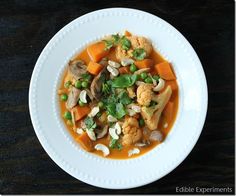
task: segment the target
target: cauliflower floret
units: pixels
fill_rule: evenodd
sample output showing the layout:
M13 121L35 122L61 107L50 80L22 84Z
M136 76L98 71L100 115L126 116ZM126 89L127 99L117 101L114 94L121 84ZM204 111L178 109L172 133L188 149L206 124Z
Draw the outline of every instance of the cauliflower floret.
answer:
M141 139L142 135L142 131L139 128L138 120L136 118L130 117L126 119L122 127L122 131L124 135L122 139L122 144L125 145L129 145L133 144L137 142Z
M129 87L127 88L128 96L131 98L137 97L136 96L135 92L134 87Z
M152 50L152 45L150 41L146 38L144 37L134 36L130 36L126 38L129 39L131 43L131 48L127 51L121 48L123 47L119 44L116 48L116 58L120 60L124 59L125 58L130 58L134 55L132 54L134 50L134 49L141 48L143 48L146 52L146 54L147 58L150 54Z
M129 51L131 50L125 51L127 50L122 49L121 45L118 45L116 48L116 58L120 60L127 58L133 57L132 56L132 52Z
M150 41L147 38L143 37L136 36L132 36L128 38L131 42L131 44L133 48L134 49L139 48L143 48L146 52L147 56L149 56L152 50L152 46Z
M160 94L153 97L154 100L157 101L157 105L149 107L145 107L145 106L141 108L141 114L147 126L150 130L154 130L157 129L160 118L162 112L169 100L171 96L172 92L171 88L172 87L168 86L167 87L164 92L163 92Z
M149 105L151 101L153 96L153 92L152 89L153 85L152 84L148 84L144 83L140 85L137 89L137 101L140 105L144 106L148 106Z

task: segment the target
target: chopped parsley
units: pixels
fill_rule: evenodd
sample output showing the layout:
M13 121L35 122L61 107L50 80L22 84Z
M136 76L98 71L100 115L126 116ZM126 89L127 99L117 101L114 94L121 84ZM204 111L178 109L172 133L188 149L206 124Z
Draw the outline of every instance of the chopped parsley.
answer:
M121 150L122 149L122 145L120 143L119 144L117 139L114 139L112 138L109 145L110 148L115 149Z
M129 39L127 39L124 35L120 40L121 45L122 49L126 50L126 51L130 49L131 45L131 43Z
M112 87L117 88L124 88L132 86L137 81L138 77L137 75L136 75L125 74L121 75L117 77L113 80L112 81Z
M131 103L132 101L133 100L129 97L127 92L126 91L122 91L118 96L120 103L125 104L123 105L127 105Z
M93 131L96 127L96 125L97 127L96 122L94 122L93 118L89 117L86 117L84 121L85 124L88 131Z
M112 35L113 43L115 45L119 44L120 38L119 34L114 34L116 35Z
M108 50L113 47L113 41L111 40L103 40L105 43L105 50Z

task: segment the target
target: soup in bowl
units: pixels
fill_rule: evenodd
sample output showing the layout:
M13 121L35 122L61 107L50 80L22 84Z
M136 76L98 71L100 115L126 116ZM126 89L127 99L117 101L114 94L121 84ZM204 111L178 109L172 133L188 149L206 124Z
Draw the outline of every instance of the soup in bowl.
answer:
M68 130L76 141L84 150L104 157L116 159L125 159L139 156L149 151L165 140L176 118L178 107L178 89L177 80L172 65L166 60L153 48L151 40L145 37L134 35L127 31L123 34L116 34L104 37L105 38L88 46L83 51L71 59L68 64L58 93L60 100L61 115L65 123Z

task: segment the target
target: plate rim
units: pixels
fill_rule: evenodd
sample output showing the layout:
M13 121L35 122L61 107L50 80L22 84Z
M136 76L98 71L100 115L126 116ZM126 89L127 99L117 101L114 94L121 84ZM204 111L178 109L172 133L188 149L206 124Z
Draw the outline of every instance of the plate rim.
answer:
M57 36L67 28L73 23L81 18L91 14L96 14L97 12L121 10L129 10L137 12L143 14L147 15L151 15L152 17L156 17L160 20L165 23L172 28L177 31L177 32L184 40L188 45L188 47L195 56L195 60L198 60L197 64L200 65L201 72L204 79L204 90L206 100L205 101L205 108L203 117L201 121L200 130L199 132L198 130L198 136L196 136L195 142L192 143L191 148L189 145L189 150L181 160L175 164L175 165L172 169L155 179L150 179L150 181L146 180L146 183L142 182L133 186L129 186L125 187L124 188L132 188L145 185L157 180L161 178L169 173L175 169L179 164L183 162L190 153L197 142L203 129L204 123L205 123L208 105L208 97L207 82L203 68L199 58L196 52L186 38L174 27L172 25L161 18L157 16L141 10L128 8L105 8L107 9L102 9L91 12L88 13L77 18L73 20L58 31L50 40L46 45L40 54L38 58L31 77L29 91L29 106L30 116L34 129L35 132L39 140L45 151L54 162L61 168L69 174L77 179L78 179L77 177L72 174L64 168L59 164L57 159L51 154L53 154L44 143L43 139L36 128L35 122L33 116L32 100L33 86L33 78L35 77L36 73L36 69L39 62L47 48L51 46L49 45L55 40ZM83 179L79 179L80 180L85 182L94 186L105 188L114 189L124 189L122 188L124 187L112 187L100 186L91 182L84 181Z

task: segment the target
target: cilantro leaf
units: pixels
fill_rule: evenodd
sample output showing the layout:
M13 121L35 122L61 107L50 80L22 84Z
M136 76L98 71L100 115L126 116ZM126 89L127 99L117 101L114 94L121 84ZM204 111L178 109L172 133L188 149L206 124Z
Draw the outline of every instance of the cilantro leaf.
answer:
M106 105L107 112L111 115L115 117L116 115L116 104L114 103L110 103Z
M120 38L119 34L115 34L113 35L112 36L113 42L116 46L119 42L120 40Z
M116 145L117 139L114 139L112 138L109 144L109 147L113 149L114 149Z
M136 48L138 49L134 49L133 53L132 53L134 58L137 60L143 60L146 56L146 51L142 48Z
M105 50L108 50L113 47L113 41L111 40L103 40L105 43Z
M128 39L124 36L123 36L120 41L122 49L127 50L129 50L131 46L131 43L129 39Z
M102 84L102 93L109 95L109 94L114 93L114 89L112 87L112 81L110 80L107 81Z
M112 138L109 144L109 147L113 149L118 148L116 149L121 150L122 149L122 145L120 143L119 144L117 139L114 139Z
M104 99L103 100L105 106L108 113L109 114L113 116L118 119L120 119L124 116L126 115L126 111L124 106L123 104L119 102L119 100L118 96L114 93L111 94L111 95Z
M123 105L124 104L118 103L116 105L116 113L115 117L118 119L120 119L126 115L126 111Z
M138 78L138 76L136 75L122 74L124 75L121 75L115 78L112 82L112 87L117 88L124 88L132 86L137 80Z
M122 91L118 96L118 97L120 101L120 103L125 104L123 105L127 105L131 103L132 101L133 100L129 97L127 92L126 91Z
M117 145L117 149L120 150L122 150L123 147L122 144L118 143Z
M110 90L110 86L109 88L108 84L104 83L102 85L102 93L107 94L109 94Z
M94 118L88 117L86 118L85 118L84 122L86 126L86 127L89 131L93 131L96 127L97 126L93 119Z

